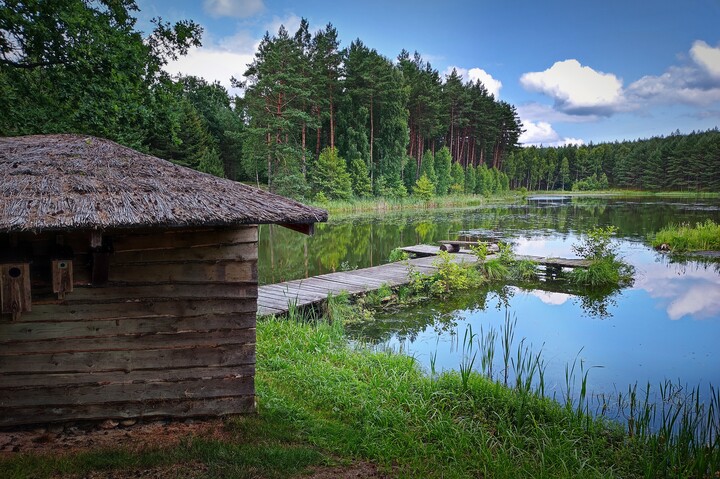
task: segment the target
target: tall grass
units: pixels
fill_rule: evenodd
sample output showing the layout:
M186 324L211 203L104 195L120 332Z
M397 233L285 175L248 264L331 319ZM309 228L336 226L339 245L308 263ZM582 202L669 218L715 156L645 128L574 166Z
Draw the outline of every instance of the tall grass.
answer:
M615 434L624 429L623 439L617 438L632 456L636 454L638 477L718 477L720 469L720 391L711 385L706 400L700 387L689 388L669 381L660 384L655 392L649 383L639 392L637 385L629 386L627 392L617 394L614 409L609 407L609 398L604 395L594 396L588 388L588 377L596 366L586 367L580 350L572 363L565 365L565 382L561 397L564 420L592 436L596 434ZM472 373L468 372L467 352L472 350L472 357L481 356L481 366L477 374L490 382L509 388L517 400L512 413L516 422L523 423L532 412L536 400L550 400L546 393L544 376L546 364L541 352L534 352L524 338L515 345L515 329L517 320L507 315L498 333L494 328L475 336L470 326L466 331L462 344L463 355L459 372L464 389L472 381ZM495 351L500 348L503 369L502 382L493 376L492 367ZM466 343L476 341L477 349Z
M511 192L504 192L488 197L473 195L455 195L436 197L426 200L414 197L400 198L358 198L348 201L332 200L319 203L309 202L314 206L326 209L331 213L349 213L373 211L388 211L412 209L429 209L478 206L496 201L505 201L519 197Z
M657 248L664 244L668 245L672 251L679 252L710 250L720 250L720 224L716 223L712 220L708 219L704 223L699 222L694 225L686 224L680 224L670 225L657 232L651 239L652 246Z

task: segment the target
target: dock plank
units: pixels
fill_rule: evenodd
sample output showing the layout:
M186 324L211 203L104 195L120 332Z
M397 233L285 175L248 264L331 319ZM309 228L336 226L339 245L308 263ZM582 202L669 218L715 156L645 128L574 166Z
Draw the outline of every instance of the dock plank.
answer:
M351 295L361 294L378 289L384 285L399 286L410 282L409 271L417 271L424 274L432 274L438 269L432 264L437 260L436 256L440 250L438 246L424 245L401 248L406 251L426 251L426 255L417 258L356 270L322 274L314 277L261 286L258 289L258 315L281 314L288 312L289 304L295 303L299 307L315 304L325 300L331 294L335 296L344 293ZM589 261L580 259L556 258L527 255L516 255L517 259L534 261L540 265L569 268L585 267L589 266ZM459 253L452 253L449 260L455 263L476 263L477 257L462 249Z

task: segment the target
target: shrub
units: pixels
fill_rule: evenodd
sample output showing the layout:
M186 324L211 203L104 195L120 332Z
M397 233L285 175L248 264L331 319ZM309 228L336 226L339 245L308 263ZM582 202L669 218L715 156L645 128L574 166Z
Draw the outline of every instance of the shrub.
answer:
M617 232L617 228L613 226L606 227L596 227L589 231L580 243L573 245L572 250L579 256L592 262L588 268L575 268L569 275L570 281L576 284L594 287L627 284L631 282L634 270L632 266L618 259L617 246L612 240L612 236Z
M430 180L427 175L423 174L416 182L415 186L413 188L413 194L426 201L430 199L434 196L435 192L435 186Z

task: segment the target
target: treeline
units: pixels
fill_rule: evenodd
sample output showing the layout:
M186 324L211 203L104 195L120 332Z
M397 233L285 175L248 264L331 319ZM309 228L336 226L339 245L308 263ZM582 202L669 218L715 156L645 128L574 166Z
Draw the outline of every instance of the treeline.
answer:
M446 149L453 165L458 164L463 171L485 164L500 170L507 153L517 145L521 125L514 107L504 102L496 101L481 82L464 82L455 70L443 82L438 72L417 53L412 58L407 51L401 52L395 63L357 39L341 50L337 31L331 24L311 35L309 23L304 20L293 35L282 26L275 35L266 34L251 65L246 72L244 112L248 125L245 136L243 163L245 174L279 192L296 196L321 195L331 198L378 196L402 196L414 190L420 177L425 153ZM448 194L451 184L440 183L434 191L438 194Z
M647 190L720 191L720 132L717 127L711 130L682 135L678 132L666 137L659 137L643 140L551 148L531 147L514 150L506 159L503 170L509 177L512 188L522 187L535 190L596 190L611 187Z
M192 77L170 77L162 67L200 42L201 28L191 20L171 24L155 18L153 33L146 35L136 29L134 13L138 8L133 0L65 0L61 2L25 2L11 0L0 7L0 136L75 132L101 136L205 172L262 185L280 193L297 197L400 196L414 192L426 151L435 152L446 146L452 161L466 168L486 165L500 169L507 154L516 146L521 127L514 106L496 100L480 82L464 82L455 71L445 79L417 54L402 52L395 63L357 40L342 49L337 31L330 25L312 34L306 20L292 35L283 27L275 34L266 34L251 65L236 65L247 81L234 83L244 89L244 97L235 97L219 84ZM437 195L452 191L441 179L433 188Z

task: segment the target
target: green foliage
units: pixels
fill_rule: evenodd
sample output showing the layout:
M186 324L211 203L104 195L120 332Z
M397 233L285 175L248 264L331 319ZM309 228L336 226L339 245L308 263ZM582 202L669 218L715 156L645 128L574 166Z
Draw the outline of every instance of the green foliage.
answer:
M704 223L698 222L693 226L689 224L670 225L657 232L651 239L652 246L658 248L663 244L668 245L671 250L675 252L679 252L709 250L720 251L720 224L715 223L713 220L708 219Z
M424 173L416 182L415 186L413 188L413 195L414 195L424 200L428 200L432 198L435 193L435 186Z
M388 262L395 262L404 261L408 259L409 259L409 257L408 253L399 248L394 248L391 252L388 258Z
M453 194L460 194L464 192L465 188L465 174L462 166L458 163L453 163L451 169L451 184L450 189Z
M430 275L421 274L416 272L411 274L411 287L418 293L428 294L434 296L444 297L454 291L463 290L480 286L483 280L476 268L469 264L460 263L453 261L453 255L445 251L441 251L433 262L433 266L437 268L436 272Z
M617 255L617 245L613 243L612 236L617 233L618 228L614 226L609 226L605 227L595 227L586 233L585 237L582 238L580 242L572 246L572 251L582 258L590 260L596 260L606 258L615 259Z
M509 157L503 169L509 176L513 189L522 186L532 190L547 189L567 189L574 184L575 191L600 190L612 187L643 189L644 190L717 191L720 186L720 131L715 128L704 132L694 132L688 135L675 134L647 139L592 145L570 145L552 148L528 147L517 150Z
M451 171L452 157L448 148L445 146L439 150L438 150L435 156L435 170L437 178L436 188L438 196L443 196L448 194L451 183Z
M346 164L344 159L338 156L337 149L331 148L325 148L321 153L312 170L311 181L312 190L318 192L323 192L327 198L331 199L348 200L352 195L352 188L351 177L346 168Z
M435 169L435 158L432 151L428 150L423 154L420 172L420 176L426 176L434 185L437 181L437 177Z
M631 283L634 270L632 266L618 259L617 254L617 247L612 240L612 236L617 232L617 228L613 226L606 227L595 227L588 232L581 242L572 246L572 250L579 256L592 262L588 268L574 268L571 272L569 278L573 283L592 287L615 286L621 286Z
M350 162L350 171L353 193L360 198L366 198L372 196L372 187L369 176L369 174L366 163L358 158Z
M608 188L609 184L607 176L603 172L599 177L594 173L589 177L585 178L576 182L572 186L572 191L586 191L603 190Z
M475 169L472 165L468 165L465 171L464 190L465 194L473 194L475 190L476 182L476 176Z
M112 139L136 148L142 148L152 134L169 134L158 129L167 126L153 122L157 113L168 105L157 104L154 90L170 82L161 69L167 61L185 53L189 47L199 45L202 29L194 22L182 21L172 25L156 20L154 32L146 39L135 28L135 18L131 15L137 8L134 1L113 2L109 1L88 2L81 0L68 0L59 2L6 2L0 10L0 112L0 135L11 135L68 132L84 133Z
M512 250L511 245L504 243L498 243L498 252L492 258L487 259L489 250L487 244L483 243L477 243L479 244L470 248L478 259L477 268L486 279L491 282L510 281L529 281L537 279L537 266L534 262L527 260L517 260Z
M383 176L379 176L376 182L376 195L384 198L393 199L402 199L408 196L407 190L398 175L392 175L388 177Z
M328 205L329 201L324 192L320 191L315 194L314 199L315 200L313 200L315 204L323 206Z

